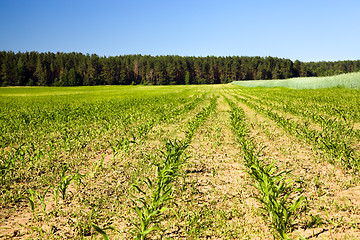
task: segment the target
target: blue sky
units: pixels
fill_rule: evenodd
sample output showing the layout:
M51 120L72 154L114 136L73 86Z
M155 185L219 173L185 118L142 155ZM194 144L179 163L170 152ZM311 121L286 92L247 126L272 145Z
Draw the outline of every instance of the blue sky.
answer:
M10 51L69 52L96 53L101 56L112 56L128 54L158 55L205 56L270 56L305 61L327 61L360 59L360 0L304 0L300 1L282 0L267 1L263 0L217 0L169 0L165 1L153 0L131 0L125 1L117 0L57 0L0 0L0 50Z

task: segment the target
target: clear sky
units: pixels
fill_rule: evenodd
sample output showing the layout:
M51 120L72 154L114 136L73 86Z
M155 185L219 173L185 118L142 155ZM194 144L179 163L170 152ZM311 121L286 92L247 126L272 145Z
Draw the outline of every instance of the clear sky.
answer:
M0 50L10 51L69 52L96 53L101 56L114 56L128 54L198 56L270 56L305 61L360 60L360 0L352 0L217 0L97 0L0 0Z

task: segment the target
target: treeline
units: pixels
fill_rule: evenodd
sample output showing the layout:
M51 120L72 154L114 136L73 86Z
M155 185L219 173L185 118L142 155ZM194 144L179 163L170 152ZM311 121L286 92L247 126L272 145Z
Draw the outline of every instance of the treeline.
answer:
M15 53L11 51L0 51L0 86L56 86L107 85L147 84L156 85L181 84L210 84L227 83L240 80L271 79L281 79L295 77L320 76L326 76L356 71L360 71L360 61L314 62L307 63L272 57L216 57L212 56L206 57L156 56L127 55L112 57L100 57L96 54L68 53L41 53L35 52Z

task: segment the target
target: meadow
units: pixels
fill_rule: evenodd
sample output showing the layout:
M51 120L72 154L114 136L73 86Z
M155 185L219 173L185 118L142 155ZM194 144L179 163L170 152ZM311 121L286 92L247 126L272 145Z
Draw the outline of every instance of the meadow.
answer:
M0 239L272 239L360 239L360 214L359 160L360 146L360 90L343 88L313 89L298 90L286 88L250 88L230 84L224 85L56 87L0 87Z
M349 73L331 76L323 77L303 77L299 78L299 77L287 79L271 80L239 81L232 82L233 84L240 85L246 87L284 87L296 89L311 89L328 88L341 87L353 89L360 89L360 72L352 72L354 73Z

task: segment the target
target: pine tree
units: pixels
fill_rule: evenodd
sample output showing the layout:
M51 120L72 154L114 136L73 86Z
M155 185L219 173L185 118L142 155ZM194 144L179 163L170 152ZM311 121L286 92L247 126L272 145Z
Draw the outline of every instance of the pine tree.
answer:
M189 71L186 71L185 80L185 84L187 85L191 84L190 79L190 75Z
M23 57L20 57L17 63L16 74L16 79L15 84L20 86L25 85L26 81L26 67L24 62L22 58Z
M34 74L36 78L37 76L37 85L42 86L48 85L47 84L47 75L46 70L43 65L42 62L40 55L37 60L37 63L35 72Z

